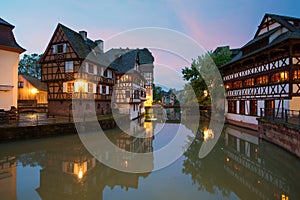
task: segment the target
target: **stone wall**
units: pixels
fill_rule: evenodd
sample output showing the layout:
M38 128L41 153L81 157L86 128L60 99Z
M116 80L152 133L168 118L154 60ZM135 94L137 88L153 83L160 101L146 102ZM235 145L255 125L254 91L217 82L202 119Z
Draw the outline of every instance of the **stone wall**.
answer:
M289 124L281 122L270 121L263 119L258 119L258 131L261 137L266 140L271 142L289 151L294 154L300 158L300 127L299 127Z
M80 112L81 115L83 112L88 114L89 113L96 113L96 115L101 115L110 114L111 112L111 102L101 101L90 101L86 100L82 102L80 106L76 103L77 109L76 106L74 111L70 110L73 106L72 105L72 101L56 101L50 100L48 103L48 112L49 116L72 116L72 112Z
M79 122L75 128L75 123L61 123L41 125L32 126L18 127L0 127L0 142L6 142L19 140L32 139L42 138L56 136L72 134L77 134L77 132L76 128L85 128L84 129L83 131L89 132L90 131L97 131L99 127L98 125L96 126L92 126L96 124L93 122L89 124L89 122L84 122L81 127ZM99 123L103 130L111 129L116 127L116 123L114 119L107 119L99 121ZM124 117L124 118L125 119L121 118L117 120L124 120L128 119Z

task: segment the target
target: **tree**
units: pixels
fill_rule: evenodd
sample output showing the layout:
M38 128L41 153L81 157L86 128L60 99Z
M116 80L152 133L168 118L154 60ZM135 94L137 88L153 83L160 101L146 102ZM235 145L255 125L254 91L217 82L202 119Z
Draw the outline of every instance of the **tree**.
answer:
M186 67L182 69L182 72L184 80L189 81L189 84L185 85L185 90L186 94L185 103L189 105L190 101L195 101L195 98L190 98L192 93L195 93L197 100L200 105L211 105L211 96L215 96L222 95L221 89L219 86L223 84L217 76L219 72L217 68L211 66L215 66L219 67L225 64L231 60L231 53L229 48L222 48L217 52L209 52L203 55L199 56L195 59L193 59L190 67ZM204 95L206 89L213 93L209 95Z
M155 86L155 84L153 84L153 101L156 102L161 101L162 97L162 93L163 89L159 86Z
M28 75L36 78L41 79L41 67L38 61L42 55L42 54L39 55L35 53L31 54L32 55L25 54L21 60L20 58L18 69L18 73L24 75Z

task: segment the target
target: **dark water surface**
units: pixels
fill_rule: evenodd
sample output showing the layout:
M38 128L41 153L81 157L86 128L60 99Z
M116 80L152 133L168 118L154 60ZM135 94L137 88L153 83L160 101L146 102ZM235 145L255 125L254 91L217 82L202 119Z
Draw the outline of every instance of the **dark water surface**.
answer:
M158 171L137 174L120 172L101 163L88 152L77 135L65 136L52 138L0 144L0 199L22 199L26 200L39 199L141 199L256 199L300 199L300 160L282 149L267 142L258 140L257 133L231 126L225 126L224 130L214 149L203 160L198 157L199 149L205 141L202 137L197 137L183 155L171 165ZM153 137L136 139L123 133L118 129L108 131L109 138L118 146L129 151L150 152L162 147L170 141L177 132L179 124L173 123L166 123L167 128ZM147 122L138 124L149 134L160 126L159 122ZM120 158L120 163L126 167L135 158ZM204 132L207 121L200 121L200 131ZM103 155L109 157L108 153Z

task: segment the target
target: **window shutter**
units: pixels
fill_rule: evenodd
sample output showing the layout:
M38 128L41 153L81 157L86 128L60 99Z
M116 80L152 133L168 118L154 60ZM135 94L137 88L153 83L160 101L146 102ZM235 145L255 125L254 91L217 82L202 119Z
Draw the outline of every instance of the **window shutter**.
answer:
M67 91L67 83L65 82L63 82L63 92L66 93Z
M63 53L66 53L67 44L65 42L63 45Z
M56 54L57 52L57 45L53 45L53 54Z
M96 84L93 84L93 93L97 93L96 88L97 90L97 88Z
M100 92L99 90L100 94L102 94L103 91L102 86L101 84L99 88Z
M86 61L86 70L85 70L88 74L89 70L88 72L89 65Z
M94 74L97 74L97 67L98 66L94 65Z
M109 94L109 86L106 86L106 94Z

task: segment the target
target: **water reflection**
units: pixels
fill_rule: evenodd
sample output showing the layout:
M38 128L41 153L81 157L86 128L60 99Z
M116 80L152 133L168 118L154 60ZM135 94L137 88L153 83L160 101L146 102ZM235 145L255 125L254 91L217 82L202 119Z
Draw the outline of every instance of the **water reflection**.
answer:
M283 150L268 143L260 140L257 136L257 132L250 131L232 126L227 126L224 130L223 136L217 144L214 150L208 156L203 159L197 157L200 146L204 141L201 139L196 139L185 154L185 159L183 165L183 173L191 175L194 185L197 185L199 191L205 190L213 194L221 192L223 196L229 198L231 193L235 193L240 199L298 199L300 195L299 189L300 185L299 183L300 177L298 170L300 166L299 160L292 155L288 154Z
M201 198L206 199L299 199L300 195L300 176L299 172L300 162L296 157L277 147L259 139L257 133L232 126L226 126L214 149L203 159L199 159L199 150L204 144L214 139L213 132L208 129L209 119L202 117L198 127L193 122L183 121L186 128L190 129L198 136L189 138L194 141L181 158L170 166L159 171L135 174L121 172L100 163L88 152L77 135L12 143L0 145L0 189L1 199L34 199L26 194L34 192L42 199L197 199ZM133 133L129 135L117 129L108 131L107 135L112 142L123 150L134 152L152 152L161 146L161 141L170 141L178 128L176 123L168 123L173 131L167 131L154 136L153 131L162 124L156 121L144 122L143 120L134 122L126 128ZM116 152L102 151L101 156L105 159L116 157L119 165L125 168L131 167L136 161L136 157L124 157ZM29 176L20 168L29 167L37 171L36 177L30 177L29 181L25 183L20 181ZM152 169L157 158L153 157L143 164ZM30 181L36 178L39 180L37 186ZM27 188L18 192L18 184L22 188ZM143 134L148 137L134 137Z

